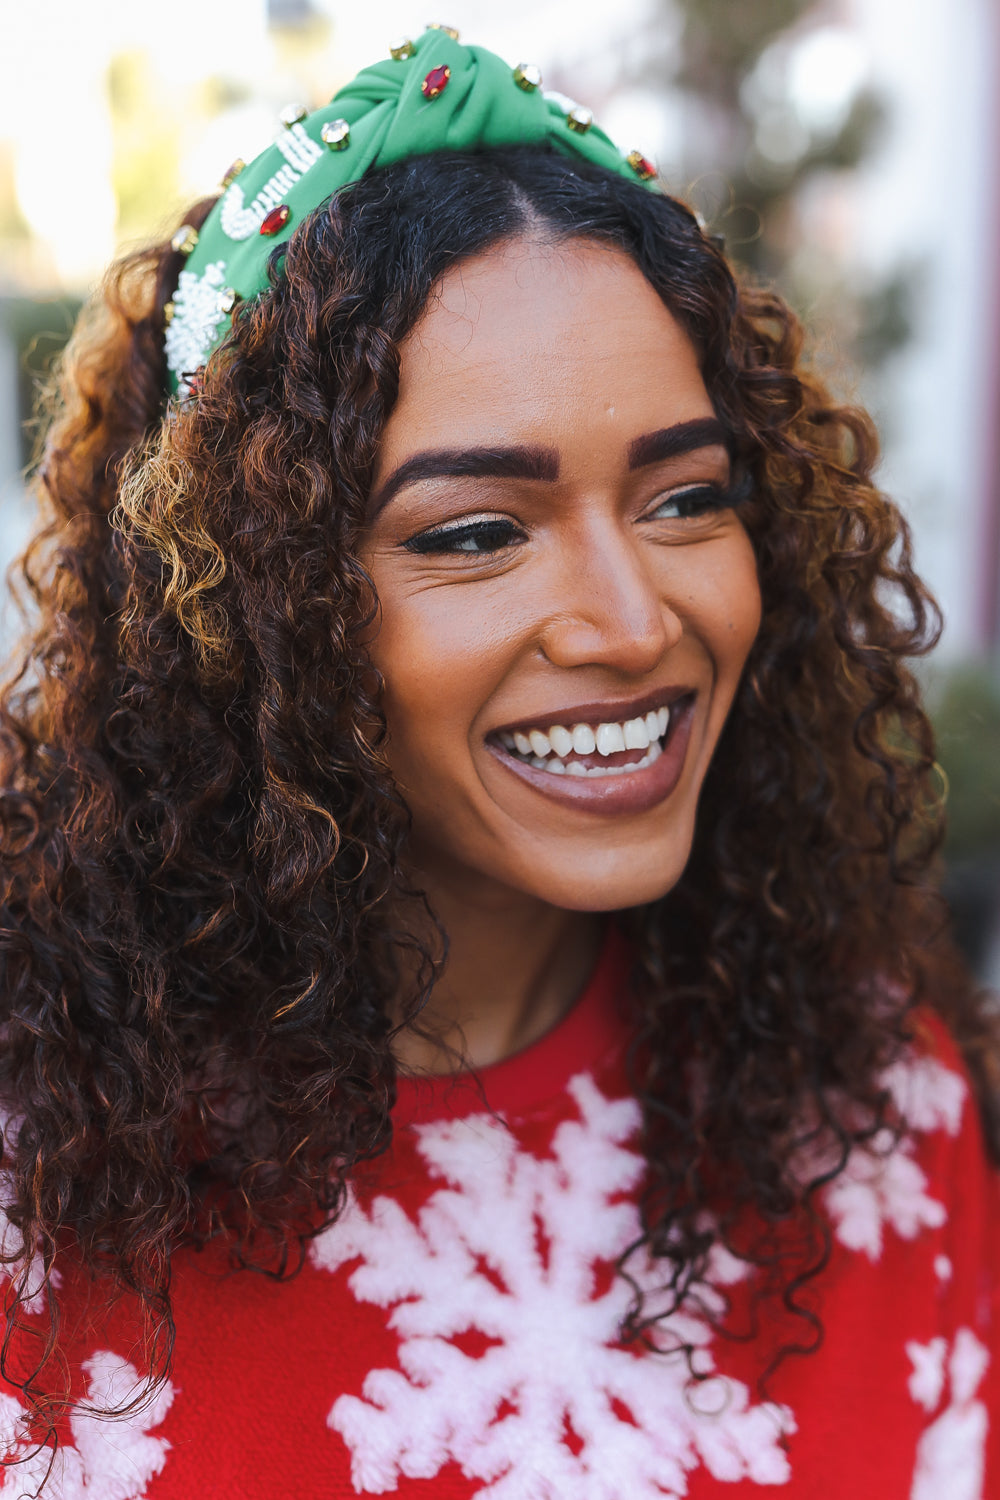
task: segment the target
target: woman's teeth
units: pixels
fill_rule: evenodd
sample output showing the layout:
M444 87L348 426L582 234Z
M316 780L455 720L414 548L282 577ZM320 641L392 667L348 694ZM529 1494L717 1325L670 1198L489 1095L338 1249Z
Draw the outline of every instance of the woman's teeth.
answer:
M544 731L533 727L526 733L519 731L501 734L499 738L506 749L534 766L552 773L596 777L631 773L652 764L662 752L662 742L670 724L670 709L663 707L642 716L619 722L604 722L595 727L582 723L569 728L557 724ZM633 750L646 752L639 760L614 766L588 765L567 757L598 755L606 757Z

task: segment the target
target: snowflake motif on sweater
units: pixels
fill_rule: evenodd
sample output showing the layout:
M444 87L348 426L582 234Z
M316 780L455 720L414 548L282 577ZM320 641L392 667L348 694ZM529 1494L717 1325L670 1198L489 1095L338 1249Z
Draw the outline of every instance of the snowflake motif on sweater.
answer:
M135 1366L107 1351L95 1353L83 1366L88 1380L87 1400L74 1405L69 1419L74 1444L60 1446L53 1459L51 1450L30 1441L25 1434L29 1414L14 1397L0 1392L0 1451L10 1464L0 1485L0 1500L15 1500L37 1493L48 1475L43 1494L57 1500L143 1500L150 1481L162 1471L170 1445L165 1439L151 1436L148 1430L161 1424L173 1401L174 1391L167 1381L147 1403L123 1419L99 1418L91 1408L106 1410L124 1406L142 1383Z
M347 1282L355 1298L384 1308L399 1339L398 1369L374 1369L364 1381L361 1397L342 1395L328 1417L351 1451L353 1484L360 1493L396 1490L400 1477L433 1479L450 1460L481 1485L476 1500L544 1500L568 1494L588 1500L624 1492L684 1496L690 1472L702 1465L716 1480L783 1484L790 1474L782 1438L796 1429L789 1408L751 1401L747 1386L714 1372L709 1319L686 1312L659 1323L664 1347L692 1346L698 1372L710 1377L693 1393L682 1358L644 1358L618 1342L629 1291L619 1277L597 1292L595 1267L610 1264L639 1234L638 1214L629 1198L642 1176L642 1159L630 1146L640 1122L634 1099L607 1100L587 1074L569 1084L580 1118L559 1125L546 1159L524 1152L503 1123L488 1114L416 1126L419 1153L441 1185L412 1219L394 1199L378 1196L366 1208L353 1199L343 1218L319 1237L311 1252L316 1265L332 1272L359 1259ZM877 1262L887 1228L906 1240L943 1223L946 1209L930 1195L911 1134L894 1143L888 1136L855 1151L824 1195L837 1240ZM958 1134L966 1091L963 1080L934 1058L912 1056L888 1071L884 1082L914 1131ZM748 1268L717 1249L703 1300L708 1317L719 1310L711 1290L746 1277ZM973 1473L982 1470L982 1432L961 1432ZM649 1262L631 1270L655 1306L656 1271ZM460 1341L474 1333L487 1345L468 1354ZM949 1432L958 1420L949 1410L942 1419Z
M0 1174L0 1252L5 1257L0 1274L14 1281L26 1270L28 1295L25 1300L25 1311L29 1313L41 1312L45 1306L44 1269L37 1247L26 1247L21 1231L10 1221L5 1206L11 1198L10 1173L4 1169ZM18 1118L0 1110L0 1139L8 1150L15 1140L21 1123ZM51 1274L54 1286L59 1286L59 1273L53 1269ZM33 1281L38 1288L32 1293L30 1289Z
M979 1500L983 1493L984 1457L989 1418L986 1406L976 1397L989 1365L989 1354L970 1329L960 1327L951 1344L939 1336L926 1345L911 1341L906 1348L914 1368L909 1385L911 1397L932 1414L938 1407L947 1382L951 1399L923 1434L918 1447L911 1500Z
M770 1403L757 1396L758 1352L713 1334L730 1301L739 1327L753 1291L747 1266L716 1249L697 1303L654 1324L656 1352L622 1343L619 1332L632 1290L612 1266L638 1235L640 1113L615 1050L582 1052L580 1033L563 1072L538 1067L527 1085L517 1063L488 1081L493 1114L461 1084L402 1096L394 1146L358 1183L345 1215L314 1240L308 1266L288 1285L231 1276L224 1245L210 1262L184 1251L176 1265L177 1380L137 1411L106 1421L93 1409L125 1405L141 1376L119 1353L136 1348L132 1318L81 1327L69 1354L73 1393L43 1500L187 1500L198 1494L278 1495L439 1494L451 1500L672 1500L773 1493L844 1500L870 1494L909 1500L985 1500L997 1471L991 1420L999 1408L991 1313L999 1197L949 1041L904 1058L884 1079L910 1130L854 1152L821 1194L836 1243L820 1292L825 1344L810 1360L780 1369ZM33 1448L21 1391L0 1384L0 1500L37 1493L53 1454ZM651 1316L663 1308L663 1266L628 1260ZM67 1308L91 1296L88 1281L72 1264L64 1266ZM817 1148L795 1165L809 1175L842 1166L838 1156ZM702 1380L692 1383L679 1345L687 1345ZM830 1432L852 1435L831 1453ZM24 1251L8 1225L8 1249Z
M639 1108L632 1099L607 1100L587 1074L569 1084L581 1118L558 1126L549 1159L523 1152L504 1125L487 1115L418 1127L420 1153L442 1185L412 1221L392 1198L376 1198L368 1211L356 1204L315 1242L314 1263L331 1271L360 1256L349 1283L355 1297L390 1309L389 1324L400 1335L399 1370L373 1370L364 1382L363 1399L341 1395L328 1418L351 1450L354 1488L372 1494L396 1489L399 1475L432 1479L450 1459L482 1484L480 1500L540 1500L572 1494L576 1500L602 1500L619 1493L684 1496L689 1471L701 1464L717 1479L782 1484L789 1473L780 1437L794 1428L789 1411L771 1404L752 1405L746 1386L715 1376L691 1391L683 1355L640 1356L617 1341L630 1290L619 1276L602 1292L595 1285L595 1266L611 1263L639 1234L635 1204L621 1198L642 1177L643 1159L625 1144L639 1127ZM690 1313L669 1319L669 1336L695 1346L700 1374L713 1371L710 1324ZM468 1356L455 1340L474 1332L491 1342L479 1357ZM717 1284L743 1273L734 1261L720 1255L714 1268ZM655 1291L650 1265L637 1273Z
M837 1237L849 1250L861 1251L874 1263L881 1254L884 1227L891 1227L902 1239L913 1240L923 1229L937 1229L946 1221L946 1207L928 1193L926 1175L916 1160L915 1133L943 1132L954 1138L959 1133L967 1089L963 1080L935 1058L915 1056L893 1063L881 1080L910 1130L900 1141L888 1130L878 1131L869 1149L853 1149L844 1167L822 1195ZM798 1167L804 1179L832 1165L831 1160L818 1157Z

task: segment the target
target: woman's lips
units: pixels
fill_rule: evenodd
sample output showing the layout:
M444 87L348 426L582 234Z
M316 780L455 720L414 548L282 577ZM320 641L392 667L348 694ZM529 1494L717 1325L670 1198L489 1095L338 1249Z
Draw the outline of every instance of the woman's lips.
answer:
M616 772L618 768L643 758L638 752L627 752L602 758L589 754L580 758L586 765L603 764L606 774L596 777L557 773L539 768L513 754L491 736L486 742L489 749L504 768L546 797L576 810L615 816L646 811L657 805L672 793L682 773L694 715L695 695L691 694L673 704L670 724L659 755L637 769Z

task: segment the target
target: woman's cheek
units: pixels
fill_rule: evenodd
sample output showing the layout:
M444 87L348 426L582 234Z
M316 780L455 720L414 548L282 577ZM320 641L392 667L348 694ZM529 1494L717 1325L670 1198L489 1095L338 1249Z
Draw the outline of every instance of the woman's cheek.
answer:
M470 728L480 705L504 670L507 637L482 599L475 597L472 586L438 585L400 598L398 593L390 607L384 608L380 628L370 652L385 682L384 705L389 733L388 753L391 766L401 783L408 782L407 767L418 765L441 771L467 741Z

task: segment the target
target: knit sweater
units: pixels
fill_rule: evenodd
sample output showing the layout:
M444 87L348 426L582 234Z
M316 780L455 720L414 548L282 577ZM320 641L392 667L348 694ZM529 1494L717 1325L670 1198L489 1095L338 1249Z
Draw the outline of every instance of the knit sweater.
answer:
M856 1151L820 1195L832 1233L832 1257L798 1300L822 1321L822 1342L812 1353L788 1356L762 1386L768 1354L810 1332L803 1319L773 1313L752 1338L726 1335L750 1327L756 1271L717 1249L699 1297L652 1328L653 1349L619 1336L633 1290L613 1264L638 1235L639 1107L626 1086L625 952L613 938L585 992L559 1026L521 1053L470 1078L402 1082L391 1149L357 1181L344 1214L312 1242L301 1274L286 1283L228 1269L222 1251L177 1253L171 1286L178 1336L170 1379L150 1405L111 1421L93 1416L87 1405L127 1400L142 1363L125 1321L94 1297L86 1333L68 1345L77 1395L44 1491L47 1500L325 1500L390 1492L406 1500L628 1500L667 1496L720 1500L981 1500L1000 1494L1000 1390L991 1271L1000 1270L1000 1192L986 1161L968 1080L944 1028L928 1017L925 1043L889 1071L885 1081L911 1126L901 1141ZM1 1471L0 1500L35 1493L51 1454L30 1454L16 1388L0 1389L0 1443L19 1463ZM655 1312L663 1271L640 1253L628 1269ZM798 1167L811 1176L822 1162L821 1147Z

